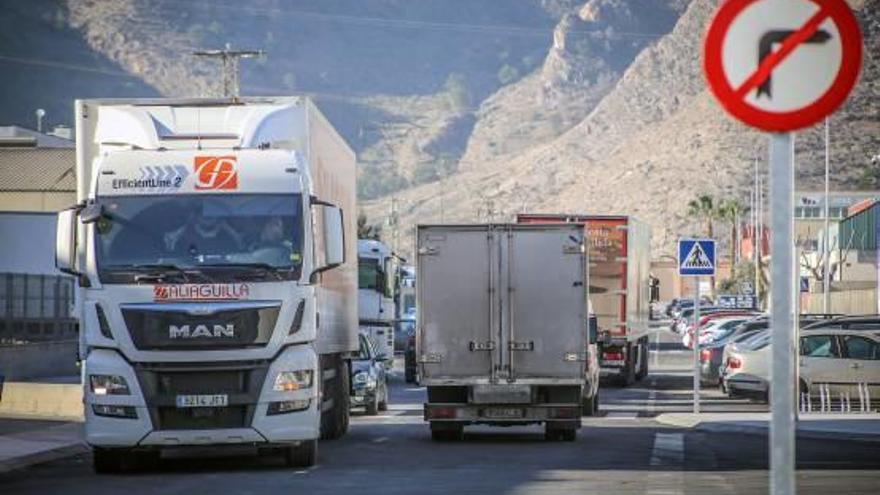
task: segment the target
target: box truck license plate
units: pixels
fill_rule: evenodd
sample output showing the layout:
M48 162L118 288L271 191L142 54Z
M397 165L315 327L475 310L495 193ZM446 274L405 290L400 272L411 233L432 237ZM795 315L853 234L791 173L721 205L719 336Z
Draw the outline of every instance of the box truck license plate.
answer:
M206 407L224 407L228 405L228 395L224 394L220 394L216 395L176 395L176 407L181 408Z
M497 407L495 408L487 408L483 410L483 415L488 418L501 419L515 419L523 417L523 410L520 408L509 408Z

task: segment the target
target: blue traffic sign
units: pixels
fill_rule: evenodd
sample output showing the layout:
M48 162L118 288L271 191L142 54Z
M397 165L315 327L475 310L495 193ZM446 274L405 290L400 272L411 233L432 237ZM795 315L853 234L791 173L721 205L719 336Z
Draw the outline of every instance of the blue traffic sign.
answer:
M683 276L711 276L715 275L716 258L715 253L715 241L711 239L680 239L678 246L678 252L679 274Z

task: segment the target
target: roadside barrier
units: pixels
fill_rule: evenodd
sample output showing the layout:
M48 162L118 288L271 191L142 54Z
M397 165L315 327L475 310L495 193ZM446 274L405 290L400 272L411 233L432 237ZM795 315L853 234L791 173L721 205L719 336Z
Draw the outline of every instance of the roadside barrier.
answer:
M813 383L811 389L805 392L800 392L800 413L809 413L813 412L824 413L841 413L845 414L856 413L868 413L877 412L880 407L880 401L874 399L875 404L872 404L872 399L868 383L862 382L856 384L858 399L857 405L853 399L851 387L834 394L831 390L832 383Z

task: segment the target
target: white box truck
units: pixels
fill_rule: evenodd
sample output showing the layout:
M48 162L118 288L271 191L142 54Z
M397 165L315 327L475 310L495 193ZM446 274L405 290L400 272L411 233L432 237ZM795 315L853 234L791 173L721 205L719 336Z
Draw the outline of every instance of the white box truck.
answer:
M417 305L418 317L417 352L421 384L428 388L423 418L429 422L433 439L457 441L468 424L513 425L544 423L547 440L574 440L585 405L588 415L596 410L599 374L595 331L590 331L585 229L577 225L524 225L494 224L461 226L419 226L417 232Z
M314 464L318 437L335 438L348 428L350 357L357 349L357 266L355 215L355 155L309 99L293 97L227 99L82 100L76 102L77 206L59 213L56 243L56 267L77 277L82 293L81 326L86 441L93 447L96 471L116 471L138 461L153 459L162 449L199 445L245 445L285 454L288 464L301 466Z

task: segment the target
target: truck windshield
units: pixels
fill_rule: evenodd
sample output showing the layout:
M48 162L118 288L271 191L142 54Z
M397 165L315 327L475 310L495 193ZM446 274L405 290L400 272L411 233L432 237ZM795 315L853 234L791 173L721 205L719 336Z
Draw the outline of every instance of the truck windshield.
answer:
M95 225L97 263L101 280L105 283L126 283L175 277L202 282L226 282L246 279L289 280L298 279L301 273L303 228L301 195L297 194L237 194L233 195L202 194L171 196L129 196L102 198L103 215Z
M378 260L369 258L359 258L358 263L358 285L359 289L365 289L380 290L379 286L380 282L379 278L380 272Z

